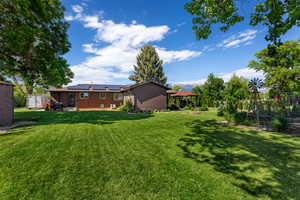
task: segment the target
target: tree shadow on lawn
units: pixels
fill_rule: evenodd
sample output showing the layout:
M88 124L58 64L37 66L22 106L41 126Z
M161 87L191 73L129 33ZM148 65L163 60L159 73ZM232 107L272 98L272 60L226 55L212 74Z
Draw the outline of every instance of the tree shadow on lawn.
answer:
M192 130L192 134L186 134L185 137L180 139L181 143L179 146L183 151L185 157L192 159L199 163L208 163L216 170L223 173L231 175L234 179L233 184L241 188L256 197L267 196L273 199L300 199L300 148L299 143L293 143L299 138L288 137L284 135L273 133L261 133L251 130L249 131L222 125L213 120L204 121L196 120L188 124Z
M63 112L55 111L51 112L41 111L33 111L29 112L15 112L15 121L33 121L38 122L34 125L32 125L21 128L18 128L1 135L0 136L15 134L21 134L30 128L37 125L63 124L71 124L84 123L98 125L103 125L112 124L118 121L129 120L139 120L149 118L154 116L151 114L145 113L129 114L125 112L117 111L81 111Z
M79 111L61 112L55 111L51 112L41 111L35 111L31 112L19 112L15 113L15 117L17 121L35 121L39 124L51 124L64 123L68 124L79 123L102 124L111 124L117 121L128 120L138 120L148 118L153 116L153 115L145 113L129 114L125 112L117 111Z

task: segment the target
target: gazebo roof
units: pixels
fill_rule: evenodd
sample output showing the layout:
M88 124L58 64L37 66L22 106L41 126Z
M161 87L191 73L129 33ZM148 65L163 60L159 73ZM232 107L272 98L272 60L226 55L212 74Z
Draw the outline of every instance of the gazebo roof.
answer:
M176 93L171 95L172 97L187 96L197 96L197 94L191 92L185 91L180 91Z

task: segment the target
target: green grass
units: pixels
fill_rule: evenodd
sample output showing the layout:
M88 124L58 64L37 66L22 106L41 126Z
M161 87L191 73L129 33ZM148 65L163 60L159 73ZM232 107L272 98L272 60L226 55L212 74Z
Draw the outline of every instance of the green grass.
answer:
M0 135L0 199L129 199L133 200L150 199L188 199L204 200L269 199L296 200L300 198L300 138L278 133L258 132L219 125L215 120L223 120L211 112L203 112L197 115L186 112L177 112L146 114L129 114L121 112L106 111L92 112L45 112L27 111L23 109L16 111L16 120L31 120L38 121L37 125L15 129L6 134Z

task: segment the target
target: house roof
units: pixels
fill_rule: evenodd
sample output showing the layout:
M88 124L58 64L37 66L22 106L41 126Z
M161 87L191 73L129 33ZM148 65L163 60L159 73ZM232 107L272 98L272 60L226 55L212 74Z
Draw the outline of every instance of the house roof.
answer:
M167 90L168 95L169 94L174 94L178 92L174 90L173 90Z
M0 85L8 85L13 86L15 85L7 82L1 81L0 80Z
M151 83L159 86L164 88L168 90L169 88L163 85L153 82L142 82L144 83L139 83L131 85L118 85L100 84L80 84L63 88L59 88L49 89L49 91L58 92L71 92L69 91L84 92L88 91L91 92L118 92L125 91L147 84Z
M129 87L126 85L119 85L101 84L80 84L76 85L70 86L63 88L55 88L49 89L49 91L58 92L68 92L72 91L77 92L83 92L87 91L96 92L118 92L122 90L124 88Z
M176 93L171 95L172 96L174 97L179 96L197 96L197 94L191 92L185 91L180 91Z
M143 82L134 84L127 87L122 90L125 91L138 87L139 87L146 84L154 84L163 88L167 90L171 89L166 86L155 82L149 81L147 82Z
M129 87L126 85L117 85L101 84L77 84L79 85L71 86L67 87L68 90L121 90L123 88Z

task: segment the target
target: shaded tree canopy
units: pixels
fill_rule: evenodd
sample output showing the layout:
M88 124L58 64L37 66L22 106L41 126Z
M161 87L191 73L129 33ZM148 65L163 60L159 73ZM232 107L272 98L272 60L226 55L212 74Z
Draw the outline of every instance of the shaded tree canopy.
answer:
M250 25L255 26L259 24L262 24L268 28L268 33L265 38L265 39L274 43L280 42L280 37L293 27L296 26L300 26L300 0L258 0L254 1L255 5L254 8L250 7L250 1L240 0L192 0L185 4L185 9L194 16L193 21L193 29L196 35L197 39L207 39L212 32L213 26L220 25L220 31L226 31L235 24L244 20L248 16L241 16L245 12L245 8L242 8L243 3L249 3L249 12L253 12L250 16Z
M257 59L250 62L249 67L254 69L263 71L265 74L265 86L270 87L280 92L288 92L300 90L300 45L299 41L288 41L279 46L273 45L269 45L269 47L262 50L255 54Z
M73 74L69 68L67 62L62 56L70 50L70 44L67 35L67 29L69 25L64 19L64 8L59 0L1 0L0 7L1 12L0 17L0 68L2 73L7 77L20 77L30 94L34 86L41 86L45 87L52 86L58 87L71 81Z
M224 84L224 80L221 78L216 77L211 73L210 75L209 73L207 80L203 86L203 95L204 95L209 106L216 106L220 100L221 102L223 98L223 92L225 87Z
M241 77L239 77L235 75L233 75L230 80L226 83L225 94L225 98L233 98L237 100L242 100L246 99L249 95L248 86L248 81L245 79Z
M224 92L224 98L226 101L226 109L229 113L233 113L237 112L238 108L243 108L243 100L244 100L249 97L248 85L248 81L245 79L244 78L233 75L230 80L226 83L226 86Z
M192 88L192 92L196 94L201 95L203 92L203 84L202 86L198 85L196 85L196 86Z
M174 85L172 88L172 90L177 91L177 92L181 90L182 90L182 86L178 85Z
M129 76L129 79L138 83L143 82L153 81L154 82L165 85L167 81L167 79L163 71L163 65L162 67L163 62L159 57L154 47L149 45L145 45L141 50L138 56L137 57L137 63L138 64L134 65L134 70L133 74Z

